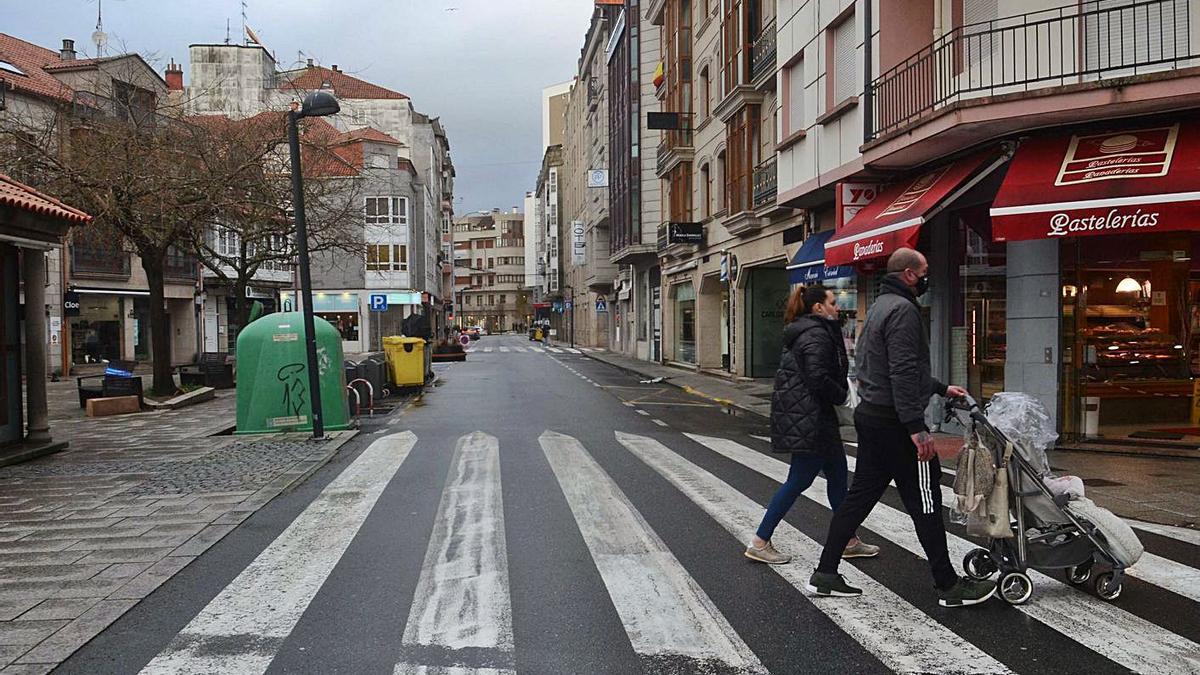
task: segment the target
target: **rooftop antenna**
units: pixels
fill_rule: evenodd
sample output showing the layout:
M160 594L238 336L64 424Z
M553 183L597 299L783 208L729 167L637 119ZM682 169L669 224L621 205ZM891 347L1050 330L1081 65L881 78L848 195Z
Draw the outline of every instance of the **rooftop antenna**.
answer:
M242 0L241 3L242 33L243 46L247 46L247 0Z
M92 35L92 40L96 47L96 56L100 57L105 55L108 41L108 35L103 31L102 18L102 0L98 0L98 6L96 30Z
M230 30L230 20L227 16L227 22L226 35L224 40L224 44L228 45L231 43Z

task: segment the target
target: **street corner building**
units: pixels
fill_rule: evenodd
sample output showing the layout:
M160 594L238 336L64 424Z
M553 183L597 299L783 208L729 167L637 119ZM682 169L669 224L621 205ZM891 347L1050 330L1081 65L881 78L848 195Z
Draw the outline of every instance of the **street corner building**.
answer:
M0 466L63 449L67 444L52 438L48 422L47 399L48 352L50 343L58 344L62 321L47 302L47 252L61 248L64 236L71 227L89 223L93 219L89 215L0 173Z

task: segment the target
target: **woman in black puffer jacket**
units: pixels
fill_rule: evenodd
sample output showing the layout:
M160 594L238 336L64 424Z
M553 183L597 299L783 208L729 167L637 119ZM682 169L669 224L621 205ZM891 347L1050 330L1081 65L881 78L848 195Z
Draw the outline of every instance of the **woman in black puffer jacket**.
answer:
M834 294L822 285L797 288L790 296L785 316L782 357L775 381L770 418L771 443L773 452L791 454L790 470L786 481L775 494L757 532L745 554L750 559L771 564L785 564L792 558L779 552L769 542L774 530L800 494L812 484L819 472L826 476L828 500L835 511L847 493L847 462L840 434L836 407L845 402L848 394L848 359L841 332ZM879 549L854 538L847 546L843 557L870 557L878 554Z

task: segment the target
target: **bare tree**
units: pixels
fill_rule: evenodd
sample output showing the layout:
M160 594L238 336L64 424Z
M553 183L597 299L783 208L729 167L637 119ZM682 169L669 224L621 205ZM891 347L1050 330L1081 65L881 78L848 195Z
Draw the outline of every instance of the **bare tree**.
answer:
M230 177L225 190L214 196L217 207L204 228L193 229L189 245L205 268L228 287L236 301L231 309L230 323L244 327L248 317L247 289L261 270L289 270L296 260L293 245L295 234L286 130L286 114L269 111L241 121L215 116L191 120L207 130L207 144L201 158L210 174ZM360 260L364 249L359 232L362 220L361 198L355 176L359 168L338 154L330 142L333 134L320 132L327 126L323 122L308 123L301 139L305 200L309 218L310 252L341 251Z

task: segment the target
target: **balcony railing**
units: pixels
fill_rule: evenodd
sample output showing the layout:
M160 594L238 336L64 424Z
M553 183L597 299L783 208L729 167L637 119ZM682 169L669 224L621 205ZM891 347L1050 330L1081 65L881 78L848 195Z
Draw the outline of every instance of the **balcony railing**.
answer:
M868 141L909 127L949 105L974 98L1015 93L1200 65L1200 50L1192 43L1192 19L1200 8L1200 0L1142 0L1126 4L1107 6L1092 2L1002 18L956 28L874 80L866 93L872 112L865 135Z
M754 168L753 177L753 205L755 209L772 203L776 200L778 183L777 164L777 157L773 155Z
M751 79L756 82L763 75L774 70L777 57L777 37L776 24L773 19L768 25L763 28L758 36L754 39L751 50Z
M658 147L657 158L657 166L660 174L673 159L672 152L679 150L691 150L693 146L694 133L693 126L694 113L679 113L681 129L662 130L662 139Z
M71 245L71 270L73 275L88 276L95 275L105 277L128 279L130 275L130 254L125 252L102 246L77 245Z

